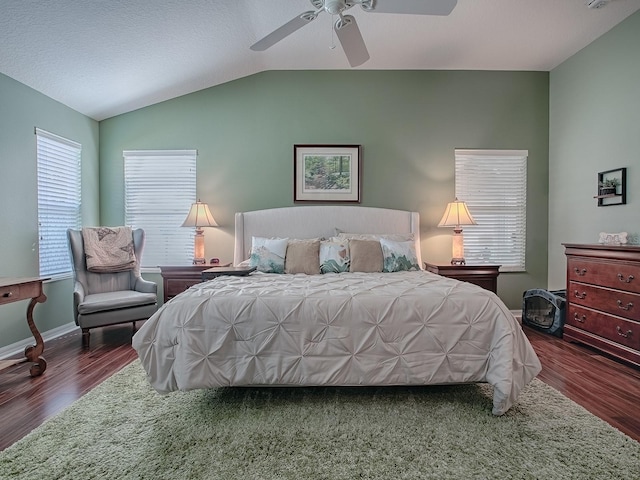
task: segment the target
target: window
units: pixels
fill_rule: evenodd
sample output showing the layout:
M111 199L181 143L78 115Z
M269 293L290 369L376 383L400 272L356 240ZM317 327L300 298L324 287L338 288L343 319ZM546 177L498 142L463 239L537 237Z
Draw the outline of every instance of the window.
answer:
M124 151L125 209L125 224L144 229L146 235L142 267L156 267L162 265L186 265L192 263L194 243L194 229L181 227L189 211L191 204L196 201L196 150L149 150L144 151Z
M71 262L68 249L66 232L68 228L79 229L81 225L81 144L36 128L37 179L39 271L41 276L55 276L71 272Z
M464 227L465 257L468 263L488 263L501 265L501 271L525 271L526 223L526 179L528 150L463 150L455 149L455 193L459 200L464 200L478 225Z

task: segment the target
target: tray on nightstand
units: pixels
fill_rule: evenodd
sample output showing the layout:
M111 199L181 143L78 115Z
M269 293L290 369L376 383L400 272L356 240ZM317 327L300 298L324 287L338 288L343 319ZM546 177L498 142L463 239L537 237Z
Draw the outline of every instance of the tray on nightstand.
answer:
M222 266L212 267L201 272L203 282L217 277L226 275L233 276L246 276L255 271L257 267L244 267Z

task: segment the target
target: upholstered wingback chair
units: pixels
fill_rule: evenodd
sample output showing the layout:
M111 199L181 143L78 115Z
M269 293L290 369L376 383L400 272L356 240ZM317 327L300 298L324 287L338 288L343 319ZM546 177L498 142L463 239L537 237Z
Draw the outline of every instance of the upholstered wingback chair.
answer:
M137 331L135 321L148 319L157 309L157 285L142 278L140 272L140 261L144 245L145 235L142 229L132 229L135 256L137 261L133 269L127 271L110 273L99 273L88 271L86 261L82 231L69 229L67 233L70 252L74 273L73 309L75 322L82 330L82 343L85 348L89 348L90 336L89 329L103 326L131 322L133 326L133 332Z

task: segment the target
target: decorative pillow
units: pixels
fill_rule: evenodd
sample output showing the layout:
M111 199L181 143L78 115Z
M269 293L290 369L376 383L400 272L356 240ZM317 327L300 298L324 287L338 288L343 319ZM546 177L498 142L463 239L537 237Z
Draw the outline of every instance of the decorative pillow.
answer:
M320 244L320 239L310 239L308 240L289 240L286 252L285 263L285 273L290 274L302 273L310 275L315 274L320 274L319 256Z
M320 269L322 273L341 273L349 271L350 263L348 241L323 241L320 243L319 256Z
M252 245L249 265L257 267L257 270L268 273L284 273L284 265L288 242L288 238L276 238L252 237Z
M415 242L411 241L398 242L384 239L380 239L380 243L383 255L383 272L392 272L414 270L420 270L415 249Z
M379 240L384 239L398 242L409 241L413 241L415 236L411 233L387 234L363 234L351 233L339 232L335 238L342 240L346 239L351 240L351 239L364 240Z
M383 266L383 262L382 249L379 241L375 240L363 240L353 239L349 241L350 259L350 272L365 272L369 273L376 272L382 272Z

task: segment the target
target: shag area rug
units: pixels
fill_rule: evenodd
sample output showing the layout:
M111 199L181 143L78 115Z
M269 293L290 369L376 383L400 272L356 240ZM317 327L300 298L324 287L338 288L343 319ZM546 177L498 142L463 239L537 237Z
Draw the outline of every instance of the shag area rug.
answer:
M535 379L522 394L519 403L502 417L491 415L492 387L483 384L434 387L338 388L223 388L158 395L149 385L137 360L0 454L0 479L290 479L303 480L328 479L640 479L640 445L540 381Z

